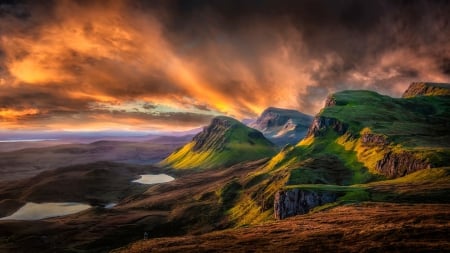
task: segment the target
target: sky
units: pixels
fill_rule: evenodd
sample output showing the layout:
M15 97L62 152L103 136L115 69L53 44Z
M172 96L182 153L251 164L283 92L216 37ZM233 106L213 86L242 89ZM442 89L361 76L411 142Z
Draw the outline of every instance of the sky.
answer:
M183 131L207 124L213 116L226 115L240 119L254 118L269 106L293 109L313 115L320 111L328 94L344 89L368 89L398 98L412 81L450 82L450 4L446 1L421 1L311 0L247 1L167 0L154 1L134 0L94 1L82 0L28 1L0 0L0 131L43 131L56 130L79 131L117 130L132 131Z

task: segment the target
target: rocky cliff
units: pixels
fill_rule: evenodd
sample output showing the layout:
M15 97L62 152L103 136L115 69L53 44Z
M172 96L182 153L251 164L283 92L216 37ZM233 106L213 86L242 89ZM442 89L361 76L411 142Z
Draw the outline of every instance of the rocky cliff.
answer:
M288 144L294 144L304 137L310 124L311 124L313 117L294 110L269 107L261 114L255 122L249 124L249 126L262 132L266 138L281 146Z
M450 96L450 84L442 83L420 82L413 82L409 87L404 93L402 96L404 98L408 98L418 96L438 96L436 95Z
M314 137L323 135L327 130L331 129L340 135L344 134L347 130L348 129L348 125L344 123L343 123L337 119L333 118L320 116L316 116L313 121L307 132L306 137L313 136L315 136Z
M328 203L335 202L337 198L337 194L330 192L320 192L304 190L294 189L292 190L280 191L276 193L274 203L274 215L276 219L284 219L292 216L301 214L305 214L315 207Z
M381 160L377 161L376 166L377 171L389 178L395 178L404 176L413 172L431 167L433 165L425 158L420 158L416 157L413 153L404 151L399 153L397 153L390 151L385 154Z

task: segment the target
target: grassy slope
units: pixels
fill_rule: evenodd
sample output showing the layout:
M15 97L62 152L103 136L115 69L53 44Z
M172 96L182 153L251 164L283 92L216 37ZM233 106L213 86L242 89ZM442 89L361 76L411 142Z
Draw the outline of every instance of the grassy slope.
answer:
M297 145L286 147L271 159L261 170L251 173L243 183L244 187L240 192L239 199L229 213L237 225L256 224L262 221L272 219L272 207L269 203L273 203L273 195L281 188L299 188L334 191L339 193L339 201L333 205L354 201L382 201L441 202L449 191L450 178L447 169L432 169L417 172L401 179L387 180L375 170L376 162L390 149L395 152L408 151L431 160L437 166L450 166L450 138L448 123L450 116L450 99L443 97L422 97L399 99L383 96L371 91L344 91L334 94L336 106L324 108L319 115L337 119L349 125L349 133L340 136L332 130L327 130L320 136L305 139ZM382 136L390 143L386 146L366 145L359 138L364 132ZM442 177L439 181L433 182L439 172ZM398 189L410 189L399 192ZM417 194L413 193L418 186ZM393 186L388 188L386 184Z
M225 139L225 147L221 150L212 149L197 151L192 151L196 141L192 141L185 145L165 159L162 163L176 169L211 168L223 167L230 166L239 162L257 160L263 158L272 156L275 152L273 146L268 140L261 138L255 138L249 137L249 133L256 131L244 125L237 121L230 119L226 120L232 120L232 126L220 137Z
M367 127L376 134L382 134L388 136L390 140L401 144L406 147L413 148L423 146L436 147L447 146L450 138L448 134L448 120L450 117L450 100L448 96L428 96L414 97L405 99L399 98L393 98L370 91L343 91L332 95L336 102L336 106L326 108L319 114L323 116L335 118L350 125L350 130L354 133L358 133ZM442 133L446 134L444 139L440 138Z
M412 252L448 252L450 248L448 237L450 219L448 205L436 204L420 204L416 205L404 204L372 203L362 203L337 207L326 211L293 217L285 220L244 228L219 231L202 235L159 238L148 240L142 240L113 252L167 252Z
M340 136L329 129L323 136L315 137L310 137L285 154L286 158L278 162L277 168L302 161L307 157L328 156L336 156L351 172L353 176L351 180L344 182L335 182L339 184L363 183L379 178L375 166L385 153L391 150L395 152L409 151L418 157L426 158L436 167L450 165L450 135L448 119L450 119L450 99L446 97L418 97L406 99L397 99L385 96L369 91L343 91L333 95L336 102L335 106L324 108L319 115L324 117L335 118L350 127L346 135ZM365 133L381 136L387 140L387 146L377 145L365 145L360 138ZM304 173L296 173L300 175L290 182L301 180L305 181ZM292 165L293 171L302 170L302 166Z

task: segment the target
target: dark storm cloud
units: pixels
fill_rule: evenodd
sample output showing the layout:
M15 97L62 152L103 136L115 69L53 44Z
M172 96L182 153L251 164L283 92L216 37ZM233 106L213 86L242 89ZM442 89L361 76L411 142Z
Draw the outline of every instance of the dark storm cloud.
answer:
M0 5L0 75L0 107L18 110L37 108L41 114L57 110L85 112L92 109L92 104L134 100L151 101L158 104L218 111L237 117L253 117L267 106L289 107L313 114L323 106L323 101L328 94L342 89L370 89L398 97L412 81L448 82L450 78L450 48L447 43L450 39L450 3L446 1L367 1L357 0L259 1L171 0L149 1L79 1L3 1ZM203 123L204 119L192 114L170 115L157 120L171 122L172 117L191 122ZM140 121L149 116L128 113ZM23 115L19 110L10 113Z
M450 53L448 45L450 26L449 22L450 4L446 1L203 1L166 1L166 13L173 14L164 20L172 42L188 42L188 46L179 51L191 57L197 55L213 63L213 70L222 70L220 64L224 59L229 60L227 55L208 54L204 50L210 46L221 48L232 48L233 59L238 58L252 72L257 74L260 89L266 89L281 84L267 76L261 60L269 52L284 46L289 48L290 63L297 66L299 73L305 71L310 78L298 83L298 86L305 86L307 92L299 91L299 108L311 113L317 110L317 100L322 100L327 93L342 89L369 88L392 95L398 96L412 80L432 80L449 81L449 76L443 56L448 57ZM230 74L228 79L214 87L233 96L244 94L250 99L260 96L260 92L252 92L252 86ZM317 62L318 67L306 66Z

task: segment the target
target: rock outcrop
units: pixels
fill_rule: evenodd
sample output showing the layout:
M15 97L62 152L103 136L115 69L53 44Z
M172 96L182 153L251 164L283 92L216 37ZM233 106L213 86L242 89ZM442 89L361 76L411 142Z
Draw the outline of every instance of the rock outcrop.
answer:
M307 132L306 137L312 136L316 137L317 136L321 136L325 133L327 129L332 129L336 132L341 135L345 133L348 129L348 125L339 121L338 119L320 116L316 116L313 121Z
M409 87L404 93L402 96L403 98L407 98L419 96L434 96L438 95L445 96L450 96L450 84L442 83L419 82L413 82Z
M266 138L279 145L279 146L283 146L287 144L295 144L304 137L307 132L307 130L313 119L313 117L294 110L292 110L269 107L261 114L255 122L249 124L249 126L262 132Z
M395 178L404 176L413 172L431 167L431 165L426 159L422 159L418 158L413 154L409 152L393 153L395 152L391 151L386 153L382 159L377 162L376 167L377 171L389 178Z
M328 96L325 102L325 107L332 107L336 105L336 99L331 95L329 96Z
M385 146L389 144L389 143L386 136L377 134L369 133L365 133L361 135L361 142L366 146Z
M337 194L330 192L320 192L304 190L296 189L291 190L281 191L276 193L274 201L274 215L276 219L284 219L296 215L308 213L312 208L328 203L335 202L337 198Z

